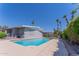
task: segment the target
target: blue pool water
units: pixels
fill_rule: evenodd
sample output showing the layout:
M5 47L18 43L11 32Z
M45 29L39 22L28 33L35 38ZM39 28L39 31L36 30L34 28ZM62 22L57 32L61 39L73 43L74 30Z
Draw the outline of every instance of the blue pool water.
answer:
M32 39L20 40L15 41L14 43L24 46L38 46L46 42L48 42L48 38L40 38L36 39Z

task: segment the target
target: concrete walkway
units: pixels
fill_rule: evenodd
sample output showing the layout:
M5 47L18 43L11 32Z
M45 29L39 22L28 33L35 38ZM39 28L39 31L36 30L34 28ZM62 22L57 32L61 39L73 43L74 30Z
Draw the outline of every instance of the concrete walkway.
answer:
M57 51L58 47L57 49L57 44L58 40L54 39L53 39L49 41L48 42L43 44L39 46L22 46L12 42L9 40L1 40L0 43L0 55L5 56L50 56L54 55L54 52Z
M67 56L68 54L68 53L62 41L63 40L57 39L52 39L46 43L43 44L39 46L22 46L12 42L9 40L0 40L0 55L5 56Z

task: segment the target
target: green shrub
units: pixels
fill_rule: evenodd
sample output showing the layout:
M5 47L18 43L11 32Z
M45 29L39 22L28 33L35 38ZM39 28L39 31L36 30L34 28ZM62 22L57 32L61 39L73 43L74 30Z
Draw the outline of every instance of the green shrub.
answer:
M70 22L68 26L65 30L67 32L64 32L64 36L65 34L69 40L76 43L79 43L79 17L74 18L71 22Z
M6 33L4 32L0 32L0 37L1 39L6 37Z
M66 30L64 30L62 34L62 38L66 40L68 40L68 38Z
M49 35L48 34L44 34L44 37L49 37Z
M58 38L59 32L58 30L54 30L53 35L53 37Z
M79 35L79 16L74 22L72 29L75 34Z

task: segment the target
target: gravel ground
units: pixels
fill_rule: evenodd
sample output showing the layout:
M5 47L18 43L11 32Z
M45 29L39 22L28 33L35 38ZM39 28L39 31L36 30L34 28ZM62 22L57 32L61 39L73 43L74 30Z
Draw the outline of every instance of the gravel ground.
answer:
M60 39L58 39L58 51L56 51L54 55L57 56L68 56L68 52L66 48L65 49L65 45L64 45L62 40Z
M67 41L65 40L63 40L63 41L68 52L68 55L71 56L78 56L77 51L75 50L76 48L79 52L79 48L78 50L77 47L74 46Z

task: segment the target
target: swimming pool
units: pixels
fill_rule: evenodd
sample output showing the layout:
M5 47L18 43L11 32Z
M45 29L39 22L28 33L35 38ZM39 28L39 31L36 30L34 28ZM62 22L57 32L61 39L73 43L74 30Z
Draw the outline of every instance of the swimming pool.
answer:
M32 39L20 40L15 41L14 43L24 46L38 46L44 43L48 42L48 38L40 38L36 39Z

